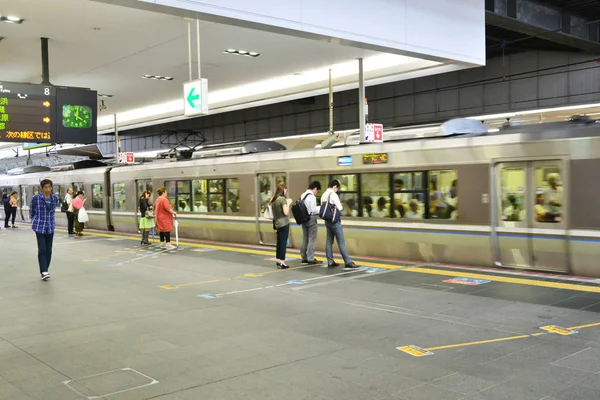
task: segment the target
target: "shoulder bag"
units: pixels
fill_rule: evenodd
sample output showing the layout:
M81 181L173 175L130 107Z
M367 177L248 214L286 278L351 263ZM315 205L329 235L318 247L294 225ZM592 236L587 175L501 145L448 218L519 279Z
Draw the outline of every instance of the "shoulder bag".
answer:
M322 202L321 207L319 213L319 217L326 221L333 223L336 223L340 221L340 214L336 206L330 203L331 192L326 202Z

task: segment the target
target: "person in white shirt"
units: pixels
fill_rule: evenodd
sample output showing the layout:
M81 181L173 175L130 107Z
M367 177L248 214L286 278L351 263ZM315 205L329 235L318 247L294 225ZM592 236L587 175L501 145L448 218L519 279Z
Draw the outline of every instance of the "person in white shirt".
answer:
M74 211L72 206L71 208L71 204L73 200L73 188L68 188L67 193L64 199L64 201L67 205L68 208L66 212L67 216L68 224L68 235L75 235L74 228L75 216Z
M347 252L345 241L341 224L341 221L334 223L325 220L326 231L327 229L326 250L326 255L329 267L336 267L340 265L334 261L332 248L334 239L337 239L339 249L345 264L345 269L351 269L360 268L351 259ZM340 187L340 182L337 180L332 180L330 183L328 188L321 197L321 204L328 203L336 208L339 213L344 209L337 194Z
M558 185L560 177L559 173L550 173L547 178L550 188L544 193L546 202L547 202L546 207L548 209L548 213L553 217L558 217L562 216L562 206L563 200L562 195L563 191L561 187Z
M318 181L314 181L309 186L308 190L303 193L300 198L304 203L310 216L310 219L302 225L303 239L300 251L302 263L312 265L320 264L321 262L315 259L315 246L318 232L317 217L319 213L320 207L317 206L316 196L321 189L321 185Z
M422 214L418 211L419 207L419 203L416 199L412 199L409 204L410 210L405 213L404 218L411 219L422 219Z

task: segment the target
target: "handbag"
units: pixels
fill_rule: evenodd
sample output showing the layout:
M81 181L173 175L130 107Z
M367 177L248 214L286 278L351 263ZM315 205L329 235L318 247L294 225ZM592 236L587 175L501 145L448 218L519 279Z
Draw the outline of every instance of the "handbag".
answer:
M274 220L272 208L272 204L268 204L265 209L263 217L266 219Z
M155 218L155 215L153 211L149 209L148 209L145 214L145 218L151 219Z
M336 223L340 221L340 214L335 205L330 204L331 192L326 202L322 202L321 207L319 213L319 217L326 221L333 223Z
M87 222L89 221L89 217L85 209L83 207L79 209L78 216L78 222L83 223Z

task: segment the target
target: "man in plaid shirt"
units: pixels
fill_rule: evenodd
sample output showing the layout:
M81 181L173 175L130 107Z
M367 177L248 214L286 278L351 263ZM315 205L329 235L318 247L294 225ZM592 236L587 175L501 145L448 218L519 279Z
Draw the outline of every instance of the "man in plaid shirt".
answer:
M35 195L32 199L30 206L29 212L32 223L32 228L36 234L38 247L38 260L42 280L46 281L51 277L48 271L51 262L53 239L55 228L55 212L59 202L58 197L52 193L53 185L52 181L48 179L44 179L40 183L42 193Z

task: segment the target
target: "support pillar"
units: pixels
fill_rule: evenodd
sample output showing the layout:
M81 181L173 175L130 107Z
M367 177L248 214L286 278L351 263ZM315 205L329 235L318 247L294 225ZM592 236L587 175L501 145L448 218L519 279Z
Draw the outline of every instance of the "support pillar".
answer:
M361 144L364 142L366 117L365 116L365 91L364 78L363 59L359 57L358 61L359 65L358 88L359 88L358 92L359 101L358 99L359 109L359 121L360 139Z

